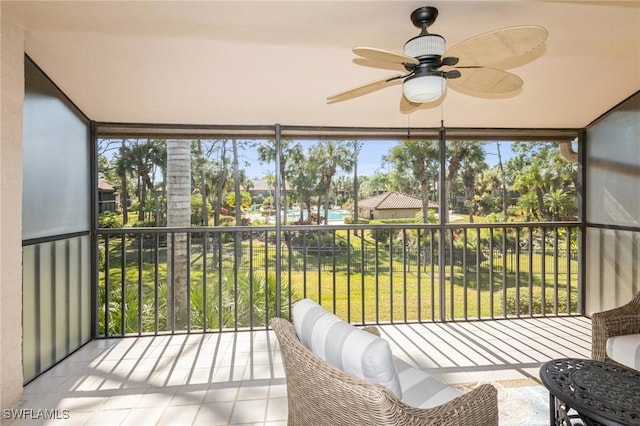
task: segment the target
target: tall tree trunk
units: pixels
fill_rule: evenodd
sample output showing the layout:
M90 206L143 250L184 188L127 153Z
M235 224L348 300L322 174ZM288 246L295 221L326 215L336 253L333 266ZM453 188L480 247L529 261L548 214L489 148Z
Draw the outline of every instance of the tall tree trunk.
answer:
M282 205L284 213L284 216L282 220L282 224L285 225L287 224L288 208L287 194L286 185L286 158L280 152L280 169L279 174L280 172L281 193Z
M507 200L506 187L504 179L505 174L504 172L504 168L501 155L500 147L500 143L496 141L498 159L499 167L501 175L500 179L501 179L502 198L502 202L503 214L506 221L507 215Z
M234 190L235 196L235 212L236 226L241 226L242 224L241 198L239 165L237 140L232 140L233 158ZM242 232L237 232L234 237L235 257L234 268L236 268L242 256Z
M423 223L428 223L428 210L429 200L428 202L429 196L429 184L427 179L420 179L420 185L422 202L423 216ZM439 210L441 215L442 207Z
M419 165L416 171L417 171L416 176L420 177L419 178L422 204L423 216L423 223L428 223L428 214L429 192L429 182L426 169L423 165ZM442 214L442 206L439 209L440 214Z
M191 143L186 140L167 140L167 227L190 227L191 172ZM168 235L167 276L167 294L168 326L172 329L180 330L187 328L188 320L189 304L187 275L189 263L187 248L187 233L177 233Z
M127 177L127 172L126 167L122 167L122 172L121 183L122 187L121 194L121 200L123 216L123 224L128 224L128 200ZM121 158L124 163L124 158L122 158L126 154L125 139L121 139Z
M199 138L198 143L198 148L199 160L201 163L200 183L201 199L202 204L201 217L201 226L208 226L208 217L206 185L205 175L204 158L202 158L202 142Z
M222 141L221 155L221 159L222 169L219 176L216 194L214 210L214 226L219 226L220 222L220 210L222 206L222 200L223 192L226 182L227 171L226 154L226 141Z
M325 215L324 223L328 225L329 215L329 209L330 199L329 201L330 193L330 183L327 183L327 188L325 192L325 197L324 204L325 202L324 209L324 217Z

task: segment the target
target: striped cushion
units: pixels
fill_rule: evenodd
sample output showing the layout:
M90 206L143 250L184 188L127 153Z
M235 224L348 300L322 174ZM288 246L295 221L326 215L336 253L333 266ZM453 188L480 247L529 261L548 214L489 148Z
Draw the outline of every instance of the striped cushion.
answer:
M296 303L293 307L293 319L297 335L303 344L318 356L333 366L349 374L381 384L391 390L398 398L402 397L401 389L390 348L386 341L368 332L355 327L335 316L310 299L305 299Z
M438 406L447 402L463 394L456 389L441 382L423 371L416 368L401 360L396 358L395 363L400 383L402 395L402 402L408 405L418 408L430 408Z

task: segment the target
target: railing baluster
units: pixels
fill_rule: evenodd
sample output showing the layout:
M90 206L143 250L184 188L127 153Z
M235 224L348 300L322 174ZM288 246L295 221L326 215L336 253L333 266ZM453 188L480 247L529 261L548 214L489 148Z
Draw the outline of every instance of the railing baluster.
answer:
M346 244L347 248L346 255L346 271L347 277L346 275L347 283L347 321L351 323L351 241L350 234L351 236L350 230L346 230Z
M431 228L430 233L430 245L429 249L430 253L431 283L431 320L435 321L436 310L435 309L436 294L436 289L435 268L434 259L436 258L435 249L436 245L434 243L435 234L435 230ZM442 272L438 270L438 275ZM440 300L440 298L437 299Z
M542 250L542 261L540 265L540 273L542 276L541 290L542 304L542 316L547 316L547 252L547 246L546 242L547 238L547 230L544 226L539 229L542 234L541 242Z
M389 248L388 252L389 260L389 288L390 292L389 297L389 313L390 323L394 323L394 301L393 294L394 290L393 269L393 259L394 261L393 252L393 230L389 228Z
M203 277L202 284L202 290L203 294L202 301L203 305L202 310L203 314L203 318L202 322L203 326L203 332L206 332L208 329L208 304L207 281L207 263L208 245L209 235L207 231L203 232L202 253L202 273ZM250 295L252 295L252 291L250 291ZM250 257L250 262L252 259Z
M176 319L175 311L176 309L175 284L175 233L173 232L169 235L171 235L171 251L170 255L171 263L171 273L170 277L171 297L170 318L167 320L170 321L170 329L173 335L175 333Z
M365 294L366 289L365 288L365 264L366 266L365 259L364 230L361 230L360 237L360 265L361 287L361 299L362 323L365 324L366 322L366 316L365 309L366 305Z
M507 228L503 226L502 231L502 236L501 240L502 244L502 304L502 315L505 319L507 316L507 286L508 282L507 275L507 249L508 251L507 242Z
M121 287L120 312L121 318L120 331L120 335L124 336L126 333L126 234L123 234L121 241Z
M143 278L143 244L144 234L140 234L138 239L139 243L138 250L138 273L137 292L138 308L137 312L138 320L138 336L142 335L142 314L143 298L142 294Z
M337 292L336 273L336 231L332 229L332 246L331 250L332 264L332 288L333 310L334 315L337 311L337 295L336 290Z
M379 261L379 243L378 238L375 238L375 265L374 269L375 275L375 302L376 324L379 324L380 320L379 319L379 272L380 268Z
M292 240L290 231L285 233L287 237L285 240L287 245L288 261L288 275L287 273L288 293L287 297L288 303L288 312L292 312L292 290L293 264L295 260L293 249L291 246L291 242Z
M533 264L534 260L533 251L533 242L534 234L533 227L528 227L529 232L528 251L529 249L528 258L529 263L528 268L528 293L529 315L532 316L535 314L533 308Z
M223 276L222 239L223 233L218 234L216 239L217 247L216 246L217 254L217 267L218 305L218 330L221 332L224 326L223 321ZM267 264L268 254L266 248L267 243L268 245L268 238L265 238L265 276L267 276Z
M468 241L467 232L467 228L463 228L463 237L462 260L463 292L463 311L464 321L468 320L468 293L467 264L467 251Z
M403 234L402 240L403 244L402 248L403 258L403 316L405 324L408 320L407 315L407 271L408 265L410 261L407 254L407 232L406 228L402 228L402 236Z
M187 333L191 333L191 269L191 254L192 250L191 242L192 244L191 236L191 232L186 234L187 251L186 262L187 262L186 269L187 278L186 283L186 289L187 303L186 307L187 323Z
M321 248L321 244L320 237L319 233L316 237L317 264L318 294L318 303L322 305L322 269Z
M566 297L567 303L566 314L572 314L571 303L571 298L572 294L571 289L571 257L571 230L568 226L566 229Z
M494 236L494 228L489 228L490 233L489 238L489 299L490 307L489 305L490 312L490 316L493 320L495 318L494 307L494 277L493 273L494 265L493 240Z
M110 238L108 234L105 237L105 262L104 269L105 267L104 276L105 277L104 286L104 335L108 337L111 335L110 330L110 313L109 309L110 291L110 259L111 261L110 252Z
M554 228L554 259L553 257L554 263L553 267L554 271L554 314L558 315L558 308L559 286L559 263L558 259L559 251L559 241L558 228Z
M417 321L422 322L422 262L422 249L421 245L423 233L423 229L418 227L417 232L416 253L416 260L417 300Z
M515 251L515 295L515 314L518 318L521 316L520 309L520 268L521 264L520 259L520 242L521 228L517 227L515 229L516 234L514 251Z
M265 329L268 329L269 325L269 293L268 288L269 266L269 246L268 242L269 238L269 233L270 232L266 231L264 241L265 241L264 248L264 285L266 286L265 291L265 295L264 299L265 303Z
M307 291L307 258L308 252L307 231L302 231L303 239L302 237L303 245L303 298L308 298Z
M478 319L481 319L482 314L481 313L481 235L479 226L476 230L476 278L477 316Z
M159 327L159 262L159 249L160 245L159 242L160 234L155 232L154 245L154 265L155 263L154 272L154 335L158 335Z

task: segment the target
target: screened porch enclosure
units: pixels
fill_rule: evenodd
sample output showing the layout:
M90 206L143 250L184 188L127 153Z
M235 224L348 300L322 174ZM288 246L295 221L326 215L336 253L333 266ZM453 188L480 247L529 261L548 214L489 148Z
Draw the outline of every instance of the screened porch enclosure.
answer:
M47 140L39 132L27 133L25 174L40 171L27 178L26 205L50 197L51 212L75 206L67 224L46 225L56 215L30 208L34 220L26 222L23 245L24 269L25 378L27 383L93 338L268 329L270 317L289 316L292 304L307 296L355 324L392 324L576 315L584 313L581 279L580 162L563 160L559 148L563 143L577 152L582 143L577 130L544 130L410 129L378 129L270 126L158 126L97 123L84 116L31 61L27 60L27 114L29 127L60 132L59 140L78 147L72 155L55 157L38 148ZM533 164L537 155L561 162L554 190L566 195L564 203L539 209L530 204L519 205L519 193L511 189L505 169ZM371 220L356 214L358 201L390 191L416 201L418 208L392 210L387 220ZM170 160L186 159L186 222L172 222ZM99 178L111 185L118 203L115 210L100 211ZM74 181L52 197L43 190L38 177L47 175L54 182L58 174ZM54 123L44 119L40 107L67 118ZM78 179L64 174L85 164L89 166ZM266 192L253 190L257 180L266 181ZM171 147L182 147L182 158L170 153Z
M25 132L26 177L25 207L36 198L49 200L50 210L26 209L34 220L25 222L23 246L25 382L31 381L94 338L236 331L267 329L272 316L288 316L294 301L308 296L355 324L397 324L585 315L610 297L600 286L600 303L588 298L587 290L611 276L617 300L637 289L634 261L637 233L633 220L612 224L607 211L595 210L593 222L585 221L586 175L605 176L611 184L602 205L618 200L618 211L631 211L615 183L630 168L615 169L613 160L596 160L603 152L585 146L587 132L573 129L448 129L441 139L442 128L412 129L408 140L407 129L326 128L290 126L158 126L97 123L86 117L27 59L28 94L24 103L60 112L65 119L52 123L40 109L25 108L26 123L44 132ZM167 226L168 207L161 148L156 159L112 161L115 176L128 178L128 187L120 183L120 210L111 215L108 227L98 215L98 178L104 173L100 149L102 141L119 141L115 153L135 153L136 144L169 140L190 144L192 155L189 223L184 226ZM416 175L399 176L394 188L438 206L391 222L373 222L357 215L356 203L391 183L365 179L368 147L391 142L396 146L420 142L432 149L425 187L410 187ZM451 172L455 148L464 142L477 146L513 146L514 158L535 144L545 156L568 144L574 158L567 176L558 177L563 192L574 194L566 201L545 197L550 203L543 210L527 197L526 178L518 183L519 189L505 179L507 157L492 161L493 175L481 182L478 163L461 159L457 174ZM296 182L285 164L297 166L320 155L315 146L360 147L358 160L347 163L330 186L320 172L315 191L303 202L303 189L313 188L312 183ZM269 173L252 177L272 179L266 194L251 194L249 185L236 188L241 166L233 161L234 144L249 141L266 149L263 160L248 165L247 170L261 162ZM215 145L226 142L226 157L216 150L218 166L226 162L229 188L223 198L198 151ZM70 155L45 158L40 146L57 130ZM376 169L391 172L407 158L388 150ZM289 162L281 155L291 142L300 142L303 156ZM44 179L61 182L59 193L46 193L38 185ZM595 147L608 123L606 118L591 129ZM51 213L71 206L75 212L62 223ZM330 222L327 211L346 210L341 222ZM233 212L257 209L248 221ZM599 268L595 279L586 277L588 268ZM612 255L617 267L613 269L602 255ZM630 270L631 284L620 274ZM79 176L66 175L67 170L77 170ZM368 181L368 195L359 193ZM513 163L514 171L527 164ZM585 250L587 239L595 250ZM56 175L70 180L68 187ZM637 105L637 94L628 104ZM43 98L54 102L37 103Z

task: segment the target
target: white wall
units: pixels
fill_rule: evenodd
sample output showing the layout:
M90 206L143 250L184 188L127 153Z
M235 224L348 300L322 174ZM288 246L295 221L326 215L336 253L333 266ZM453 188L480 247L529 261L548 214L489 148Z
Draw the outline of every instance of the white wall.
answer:
M1 106L0 181L0 374L0 409L9 408L16 405L22 394L23 385L22 364L22 274L21 262L22 250L21 244L22 188L22 115L24 92L24 31L2 16L0 29L1 45L1 74L0 78Z

